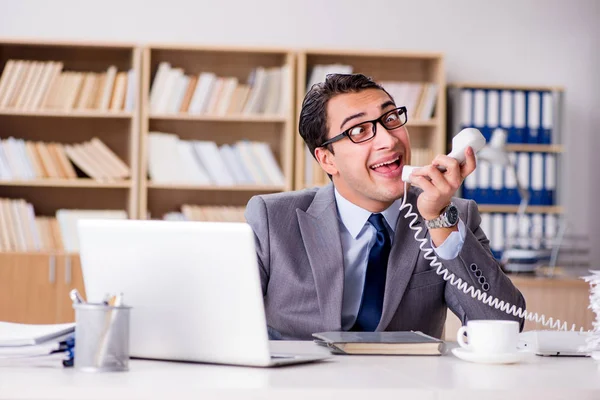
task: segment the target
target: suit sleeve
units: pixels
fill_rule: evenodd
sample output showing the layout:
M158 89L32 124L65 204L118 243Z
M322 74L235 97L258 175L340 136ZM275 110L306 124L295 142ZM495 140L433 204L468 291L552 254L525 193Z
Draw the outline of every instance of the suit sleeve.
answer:
M260 196L253 196L248 203L246 209L245 214L246 222L250 225L254 232L261 284L263 296L267 295L266 294L270 271L270 257L269 226L268 213L265 201Z
M442 260L444 266L458 278L484 293L517 308L525 309L525 301L523 296L501 269L499 262L494 258L490 250L489 241L480 226L481 218L476 203L471 200L467 203L465 220L467 226L465 240L461 250L456 258L449 260ZM522 331L524 323L524 319L483 303L477 297L473 298L470 294L466 294L455 286L446 282L445 295L446 301L449 307L459 318L464 326L469 319L511 319L519 322Z

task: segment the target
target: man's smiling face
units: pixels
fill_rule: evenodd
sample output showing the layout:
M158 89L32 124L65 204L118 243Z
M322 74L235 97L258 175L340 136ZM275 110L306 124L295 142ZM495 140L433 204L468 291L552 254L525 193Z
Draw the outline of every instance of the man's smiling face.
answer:
M405 126L387 131L381 124L377 123L375 137L362 143L353 143L348 137L331 144L333 154L325 148L317 148L316 152L317 158L324 169L330 174L337 189L346 199L359 206L372 212L382 211L403 195L404 188L401 176L403 165L410 163L410 143L408 133ZM367 89L356 93L349 93L337 95L330 99L327 105L327 119L328 139L362 122L376 119L397 107L383 90L375 89Z

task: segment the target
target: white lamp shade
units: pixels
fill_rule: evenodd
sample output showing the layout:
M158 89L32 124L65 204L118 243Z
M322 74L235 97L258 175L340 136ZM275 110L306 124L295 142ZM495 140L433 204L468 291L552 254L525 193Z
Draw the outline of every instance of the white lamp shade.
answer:
M492 164L497 164L507 166L511 164L508 154L505 148L506 142L506 131L500 128L496 128L493 133L488 145L483 148L477 153L477 157L479 160L486 161Z

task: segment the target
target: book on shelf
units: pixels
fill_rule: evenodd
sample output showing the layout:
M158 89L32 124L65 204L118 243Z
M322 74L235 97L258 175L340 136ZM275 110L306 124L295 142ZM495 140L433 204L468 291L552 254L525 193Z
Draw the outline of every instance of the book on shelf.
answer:
M250 115L284 115L289 109L290 105L288 100L291 89L288 84L290 71L288 65L267 68L259 66L252 70L246 83L239 81L237 77L225 76L219 76L215 73L210 71L204 71L197 74L186 74L182 68L173 67L169 62L160 62L151 85L149 100L151 114L176 114L181 113L193 115L237 115L241 114Z
M64 63L60 61L36 61L11 59L6 62L0 78L0 110L7 109L18 111L52 110L57 111L90 110L107 111L133 111L135 102L137 82L135 70L118 71L116 66L110 64L105 72L64 71Z
M22 199L16 199L0 198L0 251L34 252L39 251L60 251L75 252L79 251L77 232L77 221L81 219L99 218L104 219L126 219L128 214L123 210L81 210L63 209L57 210L54 217L36 216L33 205Z
M333 332L326 332L312 333L316 343L328 347L332 353L336 354L373 355L441 355L444 343L442 340L432 337L421 332L415 331L381 332L352 332L337 331Z
M164 184L176 183L185 184L228 186L254 184L283 186L285 182L284 175L276 160L270 147L267 143L243 140L232 144L217 146L216 142L195 140L191 141L181 140L174 134L158 132L149 132L148 167L149 175L153 183Z
M30 180L50 178L65 179L78 179L77 168L90 178L95 179L126 179L130 177L130 168L107 146L99 139L95 137L88 141L77 144L34 142L10 137L0 141L0 180Z

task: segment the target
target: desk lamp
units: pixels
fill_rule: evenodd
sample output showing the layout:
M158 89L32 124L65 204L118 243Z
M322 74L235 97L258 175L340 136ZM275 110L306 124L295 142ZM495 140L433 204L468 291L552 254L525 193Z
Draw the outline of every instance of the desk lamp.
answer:
M500 165L511 170L514 174L520 199L520 202L517 213L517 223L519 227L521 226L529 200L529 193L519 180L515 164L511 162L506 146L506 139L507 135L504 129L496 128L493 133L489 143L477 153L477 159L495 165ZM507 246L503 252L502 259L505 271L510 272L533 272L541 261L549 259L550 254L550 250L544 249L521 248L513 244L512 246ZM528 226L528 231L532 230L530 222Z

